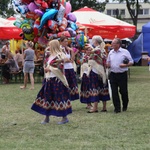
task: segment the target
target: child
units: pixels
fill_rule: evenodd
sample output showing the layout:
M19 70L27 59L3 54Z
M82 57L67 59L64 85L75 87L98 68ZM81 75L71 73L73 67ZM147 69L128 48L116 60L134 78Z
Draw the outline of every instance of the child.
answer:
M68 114L72 113L72 108L70 100L69 87L66 78L63 73L63 63L67 60L64 55L61 51L60 49L60 45L58 40L53 40L49 42L49 48L51 53L48 61L48 65L45 69L44 67L45 72L45 76L46 80L43 85L37 96L37 97L34 103L31 108L33 110L41 114L45 115L45 117L44 121L40 122L43 124L49 123L49 116L54 115L52 116L62 117L62 120L57 124L64 124L69 122L68 118L67 117Z

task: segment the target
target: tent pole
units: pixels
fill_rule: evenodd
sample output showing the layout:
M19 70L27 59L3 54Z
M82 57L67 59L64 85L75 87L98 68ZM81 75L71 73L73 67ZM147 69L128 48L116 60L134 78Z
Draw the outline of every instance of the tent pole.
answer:
M21 50L23 56L23 40L21 40Z
M10 52L14 53L14 37L12 40L12 51Z

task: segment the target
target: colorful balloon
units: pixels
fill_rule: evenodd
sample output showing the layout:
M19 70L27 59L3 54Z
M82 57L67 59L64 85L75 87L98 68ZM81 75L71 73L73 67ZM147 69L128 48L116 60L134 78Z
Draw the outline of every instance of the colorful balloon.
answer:
M71 3L70 5L70 1L68 1L67 3L66 1L65 12L66 16L71 12L72 8Z
M57 9L58 10L60 6L60 4L59 0L54 0L50 3L50 7L54 9Z
M12 2L15 6L19 6L23 3L19 0L13 0Z
M63 18L61 25L59 27L59 31L61 31L61 32L66 30L67 24L67 19L65 18Z
M27 19L30 19L35 20L39 17L36 13L32 12L27 12L25 15Z
M88 43L88 39L85 35L84 38L84 43Z
M59 25L61 24L65 13L65 9L63 5L60 5L60 7L56 17L57 20Z
M23 4L30 4L28 3L35 1L33 0L21 0Z
M25 14L29 11L27 5L19 5L16 10L18 13Z
M39 18L35 20L34 25L33 24L34 35L38 35L38 28L40 25L40 19Z
M70 31L62 31L64 32L60 32L56 35L58 35L58 37L64 36L68 37L72 37L71 36L69 32Z
M22 14L23 14L24 19L21 21L15 21L14 25L22 29L23 33L21 33L22 38L28 40L32 40L41 44L44 46L46 45L49 38L58 38L63 35L71 39L76 37L77 30L78 28L75 22L77 21L76 16L72 13L71 12L72 8L71 4L69 0L66 3L66 0L13 0L13 4L17 7L17 11ZM84 38L84 42L88 41L87 40L85 36ZM80 41L80 45L82 45L80 39L78 42ZM72 42L72 40L69 41Z
M39 9L35 9L34 11L36 14L37 15L41 17L44 13L43 11Z
M84 42L84 33L82 32L76 36L76 42L78 46L78 47L83 48L85 43Z
M56 34L48 33L47 36L49 39L58 38L60 38L62 35L67 37L71 37L70 33L68 32L70 31L62 31L64 32L60 32Z
M68 27L70 27L75 31L78 29L78 25L77 27L76 23L73 22L68 20Z
M52 20L48 20L48 26L51 30L56 31L58 27L58 23L56 21Z
M75 15L73 13L69 13L67 16L67 19L75 23L77 19Z
M38 43L44 47L47 45L48 41L45 37L42 36L38 38Z
M44 9L44 10L48 8L48 3L42 0L34 0L35 4L42 9Z
M25 26L27 27L23 27L22 30L24 35L24 39L27 40L33 40L34 39L34 35L33 28L30 26Z
M58 11L59 10L53 9L47 9L47 10L43 15L41 19L39 29L40 29L44 26L47 21L51 19L52 21L54 17Z
M47 38L50 40L54 38L58 38L57 34L47 33Z
M28 5L27 6L30 12L34 12L35 9L38 9L38 6L33 2L32 2Z
M76 35L76 31L75 31L71 28L70 27L66 29L68 32L69 30L69 32L71 36L71 37L75 37Z
M65 8L66 6L66 0L60 0L60 2Z

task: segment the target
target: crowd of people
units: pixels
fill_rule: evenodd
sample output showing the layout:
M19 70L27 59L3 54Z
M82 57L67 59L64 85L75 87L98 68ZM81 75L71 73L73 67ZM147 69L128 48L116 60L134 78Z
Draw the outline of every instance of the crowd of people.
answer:
M8 40L2 48L1 52L0 63L2 66L2 70L3 84L8 84L11 78L11 73L18 73L22 70L24 74L24 85L19 87L21 88L19 89L24 89L27 87L28 77L28 76L30 77L31 85L31 90L34 89L34 77L33 77L35 66L35 62L36 60L41 61L41 58L37 57L37 55L39 54L35 53L34 47L33 49L34 43L31 41L29 41L25 42L25 49L21 50L22 49L17 49L14 55L10 50L10 46Z
M86 104L86 108L90 110L86 111L89 113L98 113L98 104L101 100L103 104L102 112L107 112L106 104L110 97L108 87L108 80L109 78L112 90L112 98L114 106L114 112L117 113L121 112L121 104L122 108L122 111L127 111L129 99L128 97L127 78L127 71L129 66L133 64L133 61L129 52L125 49L121 48L121 41L119 38L115 38L112 42L112 50L107 54L104 48L105 44L103 40L100 36L95 35L92 39L92 44L86 44L84 52L80 69L81 86L79 90L76 78L76 74L75 55L73 48L68 46L68 41L66 37L62 36L59 41L56 39L50 41L45 51L44 66L43 64L45 74L42 86L31 108L33 110L45 116L44 120L40 123L45 124L50 123L50 117L51 115L63 118L58 124L64 124L69 122L68 116L72 111L72 107L71 102L79 99L81 103ZM122 105L119 98L119 92L120 92L122 100ZM105 73L108 68L110 70L110 74Z
M51 40L48 44L45 50L44 55L43 63L44 75L42 86L38 93L36 98L31 108L33 110L45 116L44 120L40 123L45 124L49 123L51 115L63 118L58 124L64 124L69 122L68 116L72 111L72 107L71 102L75 100L80 100L81 103L85 104L87 109L88 109L87 113L96 113L100 110L98 108L98 104L101 100L103 105L101 112L107 112L107 102L111 99L109 94L108 83L109 79L112 92L112 99L114 107L114 112L119 113L122 111L127 111L129 99L128 96L128 80L127 75L128 67L133 64L133 60L129 52L125 49L121 47L121 41L118 37L114 39L111 44L112 49L107 53L105 49L105 44L101 36L95 35L92 39L92 44L87 43L84 48L84 52L82 52L82 60L80 66L80 73L81 85L79 90L76 77L77 69L75 60L76 56L80 51L73 48L68 45L68 40L66 36L62 36L59 41L56 39ZM26 44L26 48L23 53L23 58L24 85L19 88L24 89L27 87L28 75L29 74L31 85L30 89L34 89L34 79L33 75L35 67L34 62L34 58L35 52L33 48L33 42L29 41ZM16 59L12 56L7 47L5 49L8 59L5 63L13 68L19 69L17 64L22 61L19 57L19 51L16 51ZM5 75L8 75L4 70L3 74L6 83L9 78ZM119 92L121 95L121 99L120 101Z
M19 71L19 63L18 63L20 60L19 54L16 54L15 57L13 55L10 50L10 47L9 42L8 40L2 48L1 53L1 55L0 62L3 63L2 70L3 84L8 84L11 77L11 72L15 72Z

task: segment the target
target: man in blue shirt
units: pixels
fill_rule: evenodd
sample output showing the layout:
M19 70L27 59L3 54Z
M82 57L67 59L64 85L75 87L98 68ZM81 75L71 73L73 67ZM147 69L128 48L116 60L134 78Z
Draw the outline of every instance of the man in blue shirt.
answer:
M112 96L114 107L114 112L117 113L121 112L121 105L119 95L119 93L120 92L122 100L122 107L123 105L122 111L126 111L128 106L129 99L128 96L127 75L128 67L132 65L133 65L133 60L128 50L122 48L121 46L122 42L119 38L115 38L112 42L112 47L113 49L109 52L107 60L107 67L110 68L110 76L109 76L112 92ZM118 87L119 88L119 92L118 89Z

